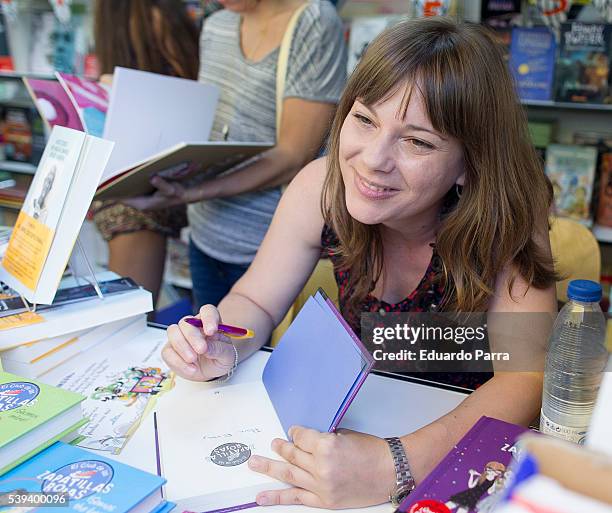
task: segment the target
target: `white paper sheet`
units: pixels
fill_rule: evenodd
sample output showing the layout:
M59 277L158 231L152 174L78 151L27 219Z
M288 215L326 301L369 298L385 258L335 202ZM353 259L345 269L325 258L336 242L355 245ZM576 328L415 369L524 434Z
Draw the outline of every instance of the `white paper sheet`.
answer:
M166 495L169 500L180 501L183 508L198 511L210 509L219 502L225 506L254 501L257 491L282 487L283 485L249 469L247 463L251 454L281 459L269 446L274 438L286 438L262 382L254 382L214 388L202 387L197 394L172 394L164 398L156 407L163 476L167 478Z

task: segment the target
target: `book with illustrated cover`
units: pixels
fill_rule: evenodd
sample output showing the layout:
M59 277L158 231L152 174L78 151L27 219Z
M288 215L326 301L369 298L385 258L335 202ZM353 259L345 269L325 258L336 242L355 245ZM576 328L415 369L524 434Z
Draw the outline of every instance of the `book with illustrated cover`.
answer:
M23 492L40 492L52 494L65 493L69 504L63 507L55 504L53 510L63 513L129 513L151 513L166 505L161 492L161 486L165 483L164 479L119 462L77 447L57 442L33 458L25 462L0 478L0 494L18 491Z
M518 437L529 430L525 427L519 426L495 419L483 416L476 423L434 469L408 496L397 510L402 513L482 513L494 511L497 504L502 497L501 493L511 476L510 464L516 459L518 450L515 444Z
M546 27L523 28L515 27L512 31L512 38L510 54L510 67L516 82L519 97L523 100L550 100L552 96L556 47L556 43L553 33Z
M568 217L581 222L589 227L593 223L590 211L597 159L597 148L589 146L565 145L554 144L547 147L545 169L547 175L552 182L556 214L560 216Z
M82 426L86 421L82 415L81 402L86 398L79 394L5 372L0 371L0 476L30 457L46 448L60 438Z
M610 56L612 40L612 25L576 22L562 24L560 38L560 49L556 75L556 89L555 100L560 101L590 103L611 103L612 95L610 88Z
M19 215L0 266L0 279L32 303L50 304L53 300L105 165L113 147L112 143L69 128L54 126Z

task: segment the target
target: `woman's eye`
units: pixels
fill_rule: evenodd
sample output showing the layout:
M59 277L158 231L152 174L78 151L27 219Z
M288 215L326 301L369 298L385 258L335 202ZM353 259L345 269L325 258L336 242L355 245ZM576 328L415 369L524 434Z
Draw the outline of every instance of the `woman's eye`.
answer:
M354 116L360 123L367 126L371 126L373 124L371 120L365 116L361 115L362 114L355 113Z
M427 142L417 139L411 138L413 139L409 139L409 141L412 145L418 149L425 150L430 150L434 148L435 147L431 144Z

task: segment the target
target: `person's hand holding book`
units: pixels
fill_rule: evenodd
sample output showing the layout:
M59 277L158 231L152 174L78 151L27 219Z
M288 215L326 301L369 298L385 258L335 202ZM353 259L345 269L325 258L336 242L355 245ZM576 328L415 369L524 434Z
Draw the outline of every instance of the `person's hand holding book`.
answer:
M159 176L156 176L151 179L151 184L155 186L158 190L150 196L143 196L122 200L123 203L139 210L159 210L183 204L193 203L214 197L209 186L210 180L206 183L202 183L195 186L188 187L176 181L165 180Z
M298 504L329 509L351 508L386 503L396 484L393 460L387 442L382 438L341 428L335 433L321 433L315 430L296 426L290 429L289 434L294 443L276 438L272 443L272 449L287 461L277 461L260 456L251 456L248 462L249 468L289 484L292 488L260 492L255 501L260 505ZM369 482L369 486L362 485Z

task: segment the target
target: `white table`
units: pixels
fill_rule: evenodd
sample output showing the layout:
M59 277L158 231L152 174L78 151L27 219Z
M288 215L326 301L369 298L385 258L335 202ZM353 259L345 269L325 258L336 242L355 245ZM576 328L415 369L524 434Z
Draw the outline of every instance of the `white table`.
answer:
M369 433L383 437L400 435L411 432L429 423L453 409L467 396L463 393L391 377L372 374L368 378L341 423L341 427ZM114 459L156 474L156 458L152 415L148 415L143 421L121 453ZM252 381L260 376L270 353L262 350L258 352L242 364L232 378L232 384ZM196 394L211 384L191 382L177 377L175 388L161 397L158 401L171 401L174 394ZM315 513L323 510L299 506L275 506L271 513ZM389 513L392 509L390 504L357 510L343 510L348 512ZM265 508L258 507L247 510L247 513L261 513Z

